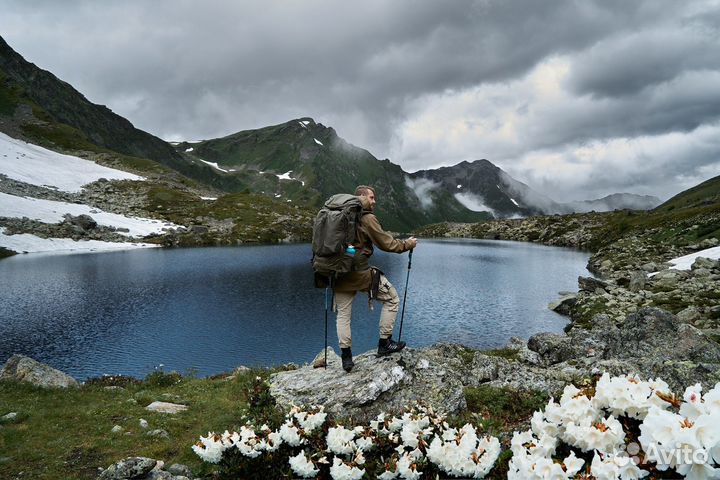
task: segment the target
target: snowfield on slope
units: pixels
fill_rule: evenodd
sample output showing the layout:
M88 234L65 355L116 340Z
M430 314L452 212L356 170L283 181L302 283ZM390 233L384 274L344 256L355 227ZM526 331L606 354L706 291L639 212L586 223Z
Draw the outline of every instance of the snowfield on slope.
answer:
M4 247L19 253L35 253L44 252L48 253L52 252L65 253L73 252L77 253L92 252L126 250L141 248L146 248L159 247L159 245L153 244L128 242L124 243L116 242L109 242L93 240L85 240L77 241L67 238L50 238L46 239L34 235L28 234L5 235L3 227L0 227L0 247Z
M81 192L84 185L101 179L144 181L143 177L126 172L102 166L88 160L55 152L0 133L0 173L16 181L72 193ZM12 195L0 192L0 217L15 218L25 217L47 223L61 223L65 214L78 215L85 214L90 216L100 225L125 229L129 231L117 233L130 237L141 237L152 234L163 233L164 229L181 227L169 222L148 218L132 217L106 212L92 206ZM111 242L92 240L75 241L68 238L54 238L46 239L30 234L7 235L4 228L0 227L0 246L18 252L78 252L116 250L158 246L154 244L132 242ZM2 187L2 178L0 178L0 190Z
M129 236L144 236L156 233L162 233L164 228L175 228L180 227L170 222L138 217L127 217L119 214L109 213L87 205L23 197L0 193L0 217L20 218L27 217L45 223L59 223L63 221L63 215L68 214L75 216L83 214L91 216L99 225L110 226L118 228L127 228L130 232L117 232Z
M24 141L12 138L0 132L0 173L12 179L34 185L48 187L71 193L76 193L82 191L82 186L102 178L110 180L132 180L141 181L145 178L130 173L102 166L91 161L74 156L61 154Z

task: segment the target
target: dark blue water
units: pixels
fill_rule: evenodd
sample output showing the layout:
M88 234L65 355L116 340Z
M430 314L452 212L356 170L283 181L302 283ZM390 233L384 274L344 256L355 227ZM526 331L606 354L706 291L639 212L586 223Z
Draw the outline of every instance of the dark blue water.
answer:
M200 376L218 373L242 365L275 365L288 362L307 363L324 347L324 290L313 289L309 245L292 245L186 249L154 249L79 255L21 255L0 261L0 365L13 353L23 353L81 379L104 374L124 374L142 377L158 367L183 373L195 368ZM548 303L556 299L558 290L576 290L577 276L586 272L587 254L567 249L512 242L464 240L422 240L413 257L402 337L412 346L423 346L444 340L481 348L502 347L512 335L526 338L540 331L560 331L567 320L546 308ZM356 354L376 347L380 304L370 313L365 295L358 293L353 310L353 349ZM373 260L393 282L402 298L406 280L408 254L375 253ZM330 314L329 343L337 349L334 314Z

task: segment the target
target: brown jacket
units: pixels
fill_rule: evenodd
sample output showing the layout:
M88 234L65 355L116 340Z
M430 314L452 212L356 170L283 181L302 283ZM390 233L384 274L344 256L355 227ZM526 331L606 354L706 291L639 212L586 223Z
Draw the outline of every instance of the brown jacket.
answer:
M355 243L356 252L353 262L353 271L346 274L337 280L335 290L341 292L365 291L369 289L371 281L369 258L373 253L373 244L384 251L397 253L401 253L408 250L405 241L396 239L391 235L383 230L376 216L370 211L366 210L362 216ZM364 197L360 196L365 207Z

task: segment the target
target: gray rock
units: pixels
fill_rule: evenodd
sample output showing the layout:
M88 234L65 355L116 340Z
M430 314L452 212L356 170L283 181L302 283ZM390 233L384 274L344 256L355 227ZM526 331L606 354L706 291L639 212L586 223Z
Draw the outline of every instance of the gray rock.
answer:
M65 214L64 217L65 221L85 231L92 230L97 228L98 224L93 218L86 214L82 214L78 216L74 216L70 214Z
M78 382L72 377L58 370L24 355L15 354L8 359L0 373L0 380L13 380L27 382L37 386L46 387L55 387L66 388L72 386L77 386Z
M117 462L109 467L100 474L99 479L108 480L119 480L139 478L149 473L155 466L157 461L153 459L144 457L130 457Z
M693 323L697 320L701 318L701 314L696 307L690 306L677 313L677 317L679 321L686 323Z
M374 352L368 352L355 357L355 368L348 374L338 365L327 369L314 369L310 364L293 371L275 373L270 378L270 392L280 404L313 405L324 405L328 412L360 419L369 419L381 412L394 413L417 401L422 401L436 410L447 413L456 412L465 407L462 377L470 365L464 364L459 352L462 347L450 345L438 345L420 350L406 348L400 353L385 357L377 357Z
M10 422L14 421L17 417L18 416L17 412L10 412L0 418L1 423L2 422Z
M124 431L123 427L119 425L115 425L111 430L112 433L120 433Z
M327 351L327 364L328 368L336 367L341 364L341 358L337 355L332 347L328 345L327 349L322 351L313 359L312 364L313 368L321 368L325 366L325 356Z
M548 306L549 309L554 311L563 315L569 316L572 308L577 302L577 293L571 293L563 295L556 302L551 302Z
M580 290L593 293L599 290L603 291L607 288L608 284L604 281L595 278L579 276L578 279L578 285Z
M169 435L167 431L163 429L157 429L146 432L146 436L157 438L169 438Z
M709 270L717 267L717 263L715 260L709 258L703 257L697 257L691 266L691 270L703 269L707 269Z
M547 366L562 362L577 356L577 350L568 336L563 334L547 333L541 333L535 335L530 338L527 345L530 350L536 352L540 357L540 365Z
M628 289L633 292L638 292L644 289L646 284L647 278L646 272L642 271L636 271L631 273L628 286Z
M166 470L173 475L177 476L192 477L192 472L188 466L181 464L171 464Z
M160 413L175 414L187 410L188 406L184 405L167 402L155 401L145 407L146 410Z
M148 422L144 419L141 418L139 421L140 428L147 429L149 426Z

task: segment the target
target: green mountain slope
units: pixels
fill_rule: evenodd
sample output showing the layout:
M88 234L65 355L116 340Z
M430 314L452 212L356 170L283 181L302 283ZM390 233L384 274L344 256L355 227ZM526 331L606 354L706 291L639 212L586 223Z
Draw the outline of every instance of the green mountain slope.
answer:
M469 211L450 195L442 192L431 193L429 198L419 198L408 182L408 174L387 159L379 160L366 150L352 145L338 136L334 129L315 122L312 118L300 118L281 124L253 130L242 131L222 138L195 143L181 143L175 148L199 161L212 162L240 181L251 191L260 191L318 208L327 197L339 192L353 192L357 185L366 184L376 187L378 199L377 211L386 229L406 231L421 225L442 220L455 221L477 221L487 218L487 214Z

